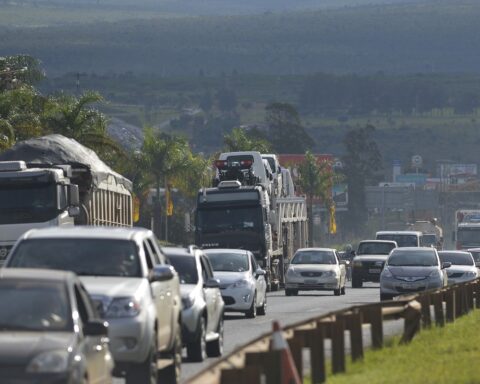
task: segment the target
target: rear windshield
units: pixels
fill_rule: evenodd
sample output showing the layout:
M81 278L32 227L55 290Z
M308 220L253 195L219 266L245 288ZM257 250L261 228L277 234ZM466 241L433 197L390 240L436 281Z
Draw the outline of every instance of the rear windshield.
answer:
M297 252L292 261L291 264L336 264L336 257L332 251L319 251L313 250L311 251L303 251Z
M438 266L438 261L436 255L434 251L426 250L421 250L405 251L397 249L393 251L387 262L389 266Z
M191 256L173 255L168 255L169 262L176 270L180 277L180 282L183 284L196 284L198 281L198 277L197 268L196 264L195 257Z
M392 243L383 243L369 242L365 242L359 244L357 255L387 255L389 254L391 250L395 248L395 245Z
M49 238L47 239L32 239L22 241L13 251L8 263L8 267L23 268L39 268L71 271L81 276L109 276L142 277L141 268L136 245L134 241L111 239L71 238Z
M418 236L414 235L400 234L380 234L375 237L379 240L387 240L394 241L397 243L398 247L415 247L420 245L418 242Z
M474 260L471 254L470 253L462 252L439 252L439 256L441 261L444 262L449 262L453 264L451 265L458 265L473 266L474 264Z

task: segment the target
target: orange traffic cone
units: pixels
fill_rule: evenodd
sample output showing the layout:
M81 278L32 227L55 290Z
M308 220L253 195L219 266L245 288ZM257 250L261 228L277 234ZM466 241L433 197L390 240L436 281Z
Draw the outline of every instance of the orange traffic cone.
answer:
M301 384L302 382L300 378L297 370L288 344L282 334L280 326L278 321L273 321L273 330L271 346L271 350L281 350L282 352L281 358L282 374L282 379L281 384Z

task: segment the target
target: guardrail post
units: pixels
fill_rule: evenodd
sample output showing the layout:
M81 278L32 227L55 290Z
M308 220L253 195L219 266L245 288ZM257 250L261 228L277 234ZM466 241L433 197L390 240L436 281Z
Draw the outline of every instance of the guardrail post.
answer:
M282 382L282 360L281 356L283 352L274 350L276 351L261 352L255 353L247 353L245 356L245 366L254 366L261 367L261 375L266 375L266 384L277 384Z
M455 315L456 301L456 296L453 288L448 288L444 293L444 298L446 302L446 321L449 322L454 322L456 317Z
M430 310L431 302L431 298L430 293L425 293L427 294L422 294L418 299L421 305L422 324L424 328L428 328L431 327L431 314Z
M383 347L383 328L382 307L379 305L367 306L369 307L362 308L364 322L371 324L370 331L371 329L372 348L378 349Z
M456 287L454 288L455 302L455 318L461 317L463 314L463 292L460 287Z
M287 341L289 345L294 362L300 377L301 378L303 378L303 360L302 353L304 345L304 341L302 338L298 337L297 338L295 334L293 335L295 336Z
M312 374L312 384L318 384L326 382L325 352L324 347L324 342L327 326L328 328L331 322L324 322L318 321L317 324L316 332L313 333L312 343L310 345L310 355Z
M476 280L475 285L475 289L474 287L475 293L475 300L476 308L479 309L480 309L480 280Z
M227 369L221 371L221 377L220 384L242 384L246 383L253 384L261 384L261 371L259 367L251 365L253 366L246 366L242 368L238 369Z
M422 316L422 312L423 306L417 301L412 299L407 305L404 312L404 333L402 336L401 343L407 343L411 341L416 333L420 330L420 325Z
M440 292L433 294L434 311L435 317L435 322L437 326L439 326L443 327L445 323L445 319L443 307L443 294Z
M345 342L344 338L345 326L345 320L343 316L337 314L336 321L331 323L331 334L332 356L332 373L338 373L345 372L346 368L345 359Z
M362 313L356 309L350 314L344 316L346 321L346 329L348 329L350 334L350 339L351 355L352 361L355 361L363 359L363 340L362 325L363 321L362 317Z
M469 283L466 285L467 297L467 304L468 312L472 311L475 308L474 303L474 283Z

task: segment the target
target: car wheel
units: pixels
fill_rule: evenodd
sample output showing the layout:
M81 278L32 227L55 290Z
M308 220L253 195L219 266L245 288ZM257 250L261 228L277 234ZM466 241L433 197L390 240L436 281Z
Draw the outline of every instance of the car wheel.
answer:
M341 294L341 289L339 288L340 289L335 289L334 291L334 295L336 296L340 296Z
M190 361L195 362L201 362L206 359L207 355L206 354L206 325L205 318L202 316L200 319L199 329L197 337L197 340L191 343L187 344L187 356Z
M341 289L341 295L345 295L346 293L345 287L344 285Z
M180 382L181 373L182 355L181 325L178 323L178 327L174 345L172 351L173 364L164 369L160 371L159 380L161 383L176 384Z
M256 300L257 296L255 292L251 307L250 308L246 313L246 317L249 318L255 318L257 314L257 305Z
M266 292L264 298L262 305L257 309L257 314L262 316L266 315L267 305L267 297Z
M146 359L143 363L136 364L132 364L130 368L126 371L126 384L146 383L147 384L158 384L157 354L157 335L155 334L153 338L154 340L151 347L148 355Z
M352 278L352 288L362 288L363 284L363 283L362 279L357 276L353 275Z
M393 298L393 296L388 294L384 294L380 293L380 300L383 301L392 300Z
M279 283L277 282L271 282L270 287L271 285L271 289L272 293L274 291L278 291L279 289Z
M224 325L223 314L218 325L217 332L219 336L216 340L207 343L207 356L210 357L217 357L221 356L223 352L223 347Z

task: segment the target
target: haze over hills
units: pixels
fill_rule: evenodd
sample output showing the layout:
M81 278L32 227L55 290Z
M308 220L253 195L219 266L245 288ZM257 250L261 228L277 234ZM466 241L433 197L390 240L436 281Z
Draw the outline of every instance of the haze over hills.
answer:
M13 28L5 27L0 29L0 56L26 52L41 59L49 74L59 74L72 71L104 73L115 72L155 73L167 76L195 75L201 72L208 75L227 73L302 74L318 72L349 73L373 73L380 71L392 73L441 72L478 72L480 65L480 2L470 3L432 2L421 4L369 6L310 12L270 13L256 15L184 17L123 20L112 22L98 22L37 28Z

